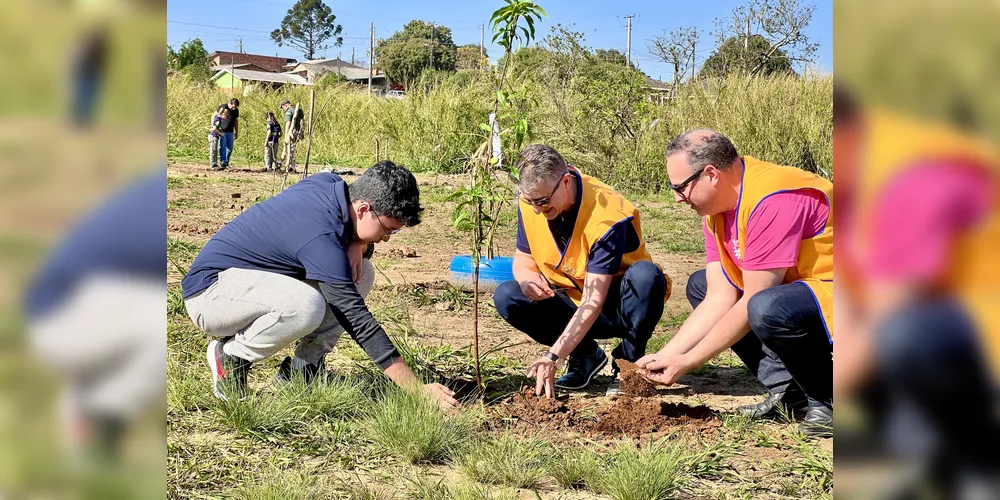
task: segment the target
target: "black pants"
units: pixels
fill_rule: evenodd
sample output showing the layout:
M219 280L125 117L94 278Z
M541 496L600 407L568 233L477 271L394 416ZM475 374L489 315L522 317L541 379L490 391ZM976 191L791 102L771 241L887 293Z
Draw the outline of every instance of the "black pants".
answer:
M755 294L748 303L748 316L751 332L735 343L731 348L760 382L772 392L800 388L813 404L830 405L832 397L832 345L826 331L821 313L811 291L804 283L791 283L770 288ZM706 271L702 270L691 275L687 287L687 297L693 308L705 299L707 291Z
M621 338L623 342L611 353L614 358L635 361L644 355L647 343L663 311L666 288L666 279L661 270L653 263L643 261L631 265L621 278L616 278L611 285L601 315L571 355L591 355L597 348L596 339ZM554 297L540 301L532 301L524 295L516 281L509 281L501 284L494 294L494 302L500 315L511 325L540 344L552 346L563 332L577 308L564 291L557 291Z

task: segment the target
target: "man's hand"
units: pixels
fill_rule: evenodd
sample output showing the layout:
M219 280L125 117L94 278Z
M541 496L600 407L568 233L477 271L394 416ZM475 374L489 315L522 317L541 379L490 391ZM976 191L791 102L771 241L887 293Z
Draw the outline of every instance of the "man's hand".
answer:
M355 283L359 283L362 277L363 268L362 264L364 252L368 245L356 240L349 245L348 252L351 268L352 278Z
M527 377L536 377L536 396L540 396L544 393L545 397L550 398L555 398L554 377L556 370L556 363L547 357L543 356L531 364L527 372Z
M530 278L519 282L520 289L525 296L531 300L538 301L550 298L555 295L544 278L541 274L536 274Z
M441 384L435 383L431 384L425 384L422 386L422 390L433 398L438 403L441 408L446 410L451 409L460 408L461 404L453 397L455 393Z
M641 369L639 373L648 380L657 384L668 386L672 385L682 376L691 371L694 367L686 355L682 354L667 354L655 353L640 358L636 363Z

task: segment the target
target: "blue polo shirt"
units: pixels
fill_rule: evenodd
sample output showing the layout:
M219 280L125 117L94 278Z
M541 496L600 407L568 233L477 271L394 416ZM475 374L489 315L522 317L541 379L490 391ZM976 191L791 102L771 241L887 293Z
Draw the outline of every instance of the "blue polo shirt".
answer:
M266 271L303 280L307 279L331 283L353 283L347 249L355 236L350 217L350 200L347 183L333 173L318 173L310 176L274 197L253 206L227 224L206 244L182 282L184 297L189 298L216 283L219 272L232 268Z
M616 274L620 269L623 256L638 249L640 242L638 235L630 221L623 221L613 226L611 230L590 248L588 255L587 272L592 274L611 275ZM577 172L571 171L576 181L576 202L573 207L553 220L548 221L550 231L560 252L564 252L573 234L582 198L582 180ZM523 225L520 204L518 204L518 220L516 246L519 251L530 254L530 248Z

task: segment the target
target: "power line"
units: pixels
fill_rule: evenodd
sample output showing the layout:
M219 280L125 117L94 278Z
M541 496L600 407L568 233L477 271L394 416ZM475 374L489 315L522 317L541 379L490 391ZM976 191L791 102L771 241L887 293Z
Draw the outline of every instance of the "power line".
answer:
M224 26L211 25L178 21L169 20L166 22L170 23L183 25L196 26L219 29L223 29L235 31L253 32L260 33L270 33L270 31L248 29L244 28L236 28Z

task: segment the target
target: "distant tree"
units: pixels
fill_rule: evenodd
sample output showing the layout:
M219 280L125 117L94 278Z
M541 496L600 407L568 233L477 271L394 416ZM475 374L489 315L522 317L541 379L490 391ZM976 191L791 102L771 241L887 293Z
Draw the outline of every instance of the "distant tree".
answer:
M744 37L732 37L728 39L708 57L699 72L699 77L722 77L732 73L767 75L778 74L794 74L791 62L783 50L775 49L762 35L752 35L747 42Z
M616 49L596 49L595 54L596 58L609 63L625 66L627 65L627 60L626 55Z
M278 29L273 30L270 35L273 42L280 46L288 45L303 51L304 59L313 59L325 42L332 39L336 47L342 45L343 39L340 35L342 31L342 26L336 23L336 17L332 12L331 8L324 4L322 0L298 0L287 12Z
M184 41L176 51L171 46L167 46L168 67L175 70L181 71L189 75L192 80L201 82L207 81L210 76L208 54L202 42L199 38L195 38Z
M481 69L486 67L488 58L484 48L483 56L480 55L480 46L476 44L467 44L457 48L456 53L456 69Z
M376 50L379 66L394 83L413 84L425 68L437 70L453 71L456 67L457 48L452 38L452 30L445 26L436 25L420 20L412 20L403 27L402 31L395 32L391 37L379 41Z
M717 43L717 52L727 57L740 56L735 63L729 60L722 61L718 66L726 68L736 67L751 75L773 73L775 67L784 68L785 62L779 61L775 64L774 59L785 59L789 65L796 62L805 63L811 62L819 45L811 42L805 33L805 29L811 21L815 6L806 0L750 0L749 5L737 7L729 19L716 19L714 35ZM736 47L722 47L737 38ZM737 48L748 54L738 54ZM755 50L750 49L749 45L755 45Z
M192 65L208 65L208 53L204 46L202 41L198 38L193 38L182 43L176 53L173 48L168 46L168 61L174 61L173 69L183 69Z
M700 37L700 31L694 27L680 27L668 32L664 31L663 35L655 37L648 41L648 50L654 57L673 67L673 87L675 90L683 78L691 68L694 60L695 49Z

